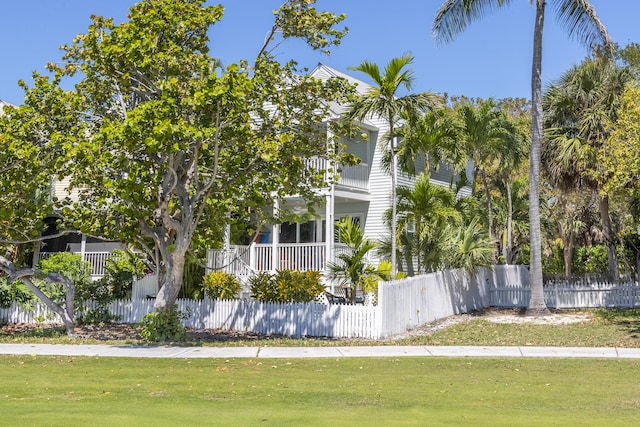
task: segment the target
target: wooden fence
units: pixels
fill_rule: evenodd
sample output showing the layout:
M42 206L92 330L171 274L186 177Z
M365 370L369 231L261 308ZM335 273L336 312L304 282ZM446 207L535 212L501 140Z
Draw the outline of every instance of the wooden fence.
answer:
M563 309L610 307L627 308L640 307L640 286L638 282L615 283L591 283L587 284L577 283L556 282L544 285L544 292L545 302L548 308ZM526 307L529 301L530 291L529 286L511 285L491 289L491 306L500 307Z
M219 329L298 337L306 336L378 339L388 337L438 319L491 306L504 307L522 307L528 304L530 294L526 266L497 266L492 269L482 269L472 276L460 270L440 272L379 285L378 305L280 304L241 300L228 301L192 300L181 299L177 301L179 311L189 314L183 325L196 329ZM549 308L616 307L640 307L640 287L637 282L621 284L592 284L588 286L556 284L545 286L545 298ZM42 304L36 304L33 311L24 310L14 303L9 309L0 309L0 323L32 323L36 322L61 323ZM152 312L154 299L114 301L109 306L109 311L120 318L121 323L137 323L147 313Z

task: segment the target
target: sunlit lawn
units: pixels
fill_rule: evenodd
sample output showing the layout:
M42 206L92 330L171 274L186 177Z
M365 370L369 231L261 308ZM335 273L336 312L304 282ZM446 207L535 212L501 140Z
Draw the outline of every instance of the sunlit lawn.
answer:
M507 359L411 358L252 360L186 359L144 359L0 356L0 425L46 425L50 426L89 425L142 425L163 426L194 425L273 426L344 425L394 426L399 425L608 425L634 425L640 418L640 398L638 394L639 360L565 359Z

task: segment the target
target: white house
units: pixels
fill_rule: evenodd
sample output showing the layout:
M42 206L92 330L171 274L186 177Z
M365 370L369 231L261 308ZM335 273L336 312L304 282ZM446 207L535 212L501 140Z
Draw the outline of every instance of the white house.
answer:
M246 277L261 271L274 271L279 269L312 270L325 271L328 262L333 261L338 253L344 248L339 242L335 242L333 224L344 217L352 217L359 221L365 236L374 241L388 239L389 231L383 220L385 212L391 207L391 176L383 168L384 145L382 139L390 125L381 117L371 117L361 125L360 137L353 139L342 138L346 151L361 158L360 164L353 166L341 166L337 183L318 192L324 199L324 206L316 208L318 215L308 222L280 224L262 232L254 242L247 246L234 245L227 240L224 250L208 250L208 269L222 270ZM98 242L79 240L79 236L63 243L65 248L43 248L44 252L56 252L62 250L77 251L93 264L95 273L101 272L104 267L100 263L108 257L108 251L92 249ZM310 74L314 77L325 80L334 77L343 78L356 85L357 92L363 94L370 88L369 84L320 63ZM431 182L448 187L457 178L451 169L443 165L436 171L431 170ZM280 201L272 209L285 209L300 213L306 213L306 203L299 198L290 197ZM51 194L61 200L67 197L76 199L78 194L68 192L68 180L61 179L53 182ZM339 120L346 108L338 103L331 105L329 116L324 124L328 139L333 137L327 125L331 120ZM402 173L398 173L398 186L412 186L413 179ZM314 167L329 171L331 166L320 160L308 160L315 163ZM461 192L462 196L471 194L471 187L465 187ZM473 167L469 167L466 174L471 177Z
M384 214L391 208L391 175L382 168L384 145L382 139L389 128L389 122L379 117L371 117L360 125L367 138L349 139L344 138L340 141L345 144L347 152L357 155L361 160L360 165L340 167L339 181L321 194L325 199L324 207L317 209L318 216L307 223L290 223L277 225L266 231L249 246L238 246L227 243L225 250L210 250L208 254L208 268L219 269L241 276L250 275L258 271L272 271L280 269L315 270L323 271L341 249L340 243L334 241L334 228L330 225L346 216L358 219L365 237L374 241L389 239L389 230L384 221ZM344 78L356 85L358 93L364 94L371 85L323 64L319 64L310 75L323 80L333 77ZM436 171L431 171L431 182L448 187L456 178L452 170L443 165ZM304 213L304 201L291 197L281 201L274 209L285 208ZM335 104L331 108L327 122L339 119L346 107ZM403 173L398 173L398 186L412 187L414 179ZM464 187L460 194L465 196L471 193L471 187ZM467 175L472 174L472 167L467 167ZM333 137L328 133L327 138Z

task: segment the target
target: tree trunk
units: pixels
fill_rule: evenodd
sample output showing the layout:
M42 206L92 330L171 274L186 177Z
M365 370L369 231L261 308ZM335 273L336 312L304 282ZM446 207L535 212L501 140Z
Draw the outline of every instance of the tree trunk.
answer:
M389 123L391 159L390 163L391 171L391 202L392 206L391 229L391 258L392 272L391 270L392 277L395 277L397 270L397 266L396 262L397 256L396 252L397 228L397 220L396 216L397 212L396 201L396 163L395 142L393 121L393 117L389 116Z
M545 0L536 0L536 19L535 23L531 89L532 87L532 131L530 161L530 179L529 202L530 228L530 284L531 292L529 304L526 313L530 315L544 315L549 313L544 300L541 254L542 250L539 204L539 185L543 121L542 112L542 84L541 80L542 58L542 39L544 22Z
M163 311L171 307L175 302L182 286L184 271L186 250L176 251L170 252L168 257L163 260L163 266L160 270L158 278L160 287L154 305L155 311Z
M512 242L513 238L513 205L511 189L510 183L507 177L505 180L506 186L508 207L507 218L507 229L505 263L510 264L514 263L513 256L513 246Z
M570 220L569 230L565 230L562 223L558 222L558 227L563 243L563 251L564 273L565 281L570 282L572 273L572 258L573 250L575 243L575 223L572 217Z
M45 275L41 271L31 268L18 271L14 264L4 257L0 255L0 270L7 275L7 283L9 284L16 280L22 281L32 293L47 306L50 310L59 315L64 324L67 335L72 335L75 322L74 300L75 296L75 287L72 281L66 277L57 273L49 273ZM44 276L46 283L59 283L63 285L65 289L65 303L63 308L57 304L41 291L31 280L35 276Z
M487 182L485 170L481 169L480 171L481 177L485 191L485 196L487 200L488 222L488 230L489 236L495 247L495 239L493 233L493 214L492 201L489 187Z
M610 281L619 281L619 272L616 248L615 236L609 211L609 199L607 195L599 197L599 207L606 249L607 249L608 267L607 276Z

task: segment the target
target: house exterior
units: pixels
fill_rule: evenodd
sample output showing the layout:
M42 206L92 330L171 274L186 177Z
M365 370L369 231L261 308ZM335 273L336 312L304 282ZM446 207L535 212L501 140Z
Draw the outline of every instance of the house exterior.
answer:
M320 193L325 199L325 205L316 209L317 217L305 223L281 224L264 231L250 246L238 246L227 242L224 250L210 250L208 254L208 268L214 270L224 270L242 278L260 271L274 271L279 269L314 270L325 271L327 266L345 248L335 238L332 223L346 217L353 217L359 222L366 238L377 242L389 237L389 230L384 221L384 215L391 207L391 175L383 169L384 144L383 137L389 130L389 124L385 119L373 116L360 125L362 132L367 136L354 139L341 138L347 152L361 158L360 165L340 167L338 182ZM356 85L358 94L364 94L371 86L365 82L320 63L311 73L313 77L321 79L336 77L343 78ZM431 171L431 182L448 187L457 178L452 170L443 165L436 171ZM285 208L304 213L304 202L293 197L280 201L273 209ZM338 120L347 107L335 104L331 105L330 114L326 121ZM403 173L398 173L398 186L412 187L415 179ZM471 187L463 187L460 196L471 195ZM471 176L473 169L469 164L466 175ZM378 262L376 254L372 254L374 264ZM328 133L327 138L333 137Z
M311 270L326 271L328 262L336 260L336 255L345 250L344 245L335 240L334 223L345 217L355 218L359 222L366 238L375 241L389 239L389 230L384 221L384 215L391 207L391 175L383 169L382 160L385 148L383 138L389 129L389 123L381 117L372 116L360 124L361 131L355 139L341 138L347 153L355 155L362 160L357 166L338 166L339 177L336 183L317 191L324 200L324 204L316 208L317 216L304 223L284 223L261 231L250 245L235 245L227 239L224 249L207 251L207 266L209 270L224 270L245 279L258 272L288 269L304 271ZM48 242L34 258L34 264L42 257L52 252L67 251L81 253L85 259L92 263L94 277L100 277L109 254L117 245L107 247L99 242L78 235L71 236L63 242ZM317 79L342 78L355 85L358 94L365 94L371 85L323 64L319 64L310 74ZM442 164L436 171L432 170L430 179L432 183L448 187L457 177L451 169ZM52 179L52 196L60 200L68 198L77 200L77 192L68 192L68 179ZM273 210L286 209L298 213L306 213L306 202L296 197L289 197L277 202ZM331 105L329 115L323 125L328 141L335 136L330 134L328 122L340 119L347 107L336 103ZM411 187L415 179L403 173L397 173L397 186ZM328 176L333 166L319 159L309 159L317 169L325 170ZM471 195L471 187L463 187L460 196ZM471 164L467 169L467 177L472 178L473 168ZM380 261L373 252L371 262L375 264Z

